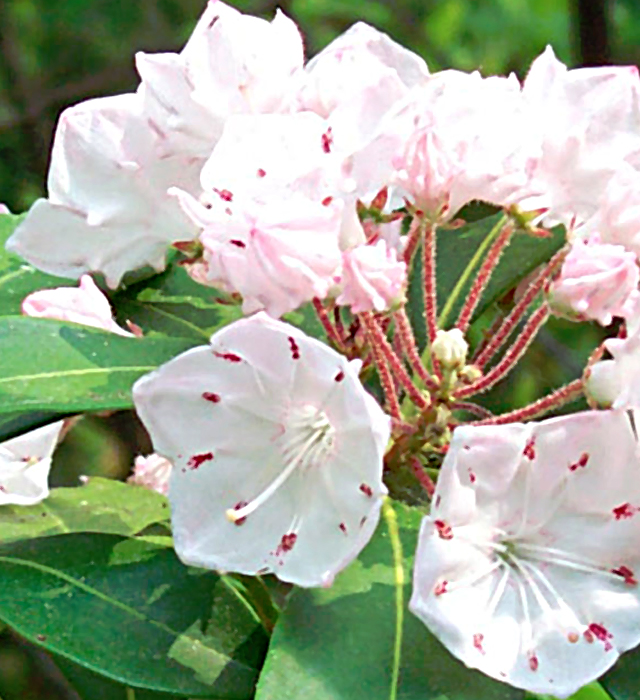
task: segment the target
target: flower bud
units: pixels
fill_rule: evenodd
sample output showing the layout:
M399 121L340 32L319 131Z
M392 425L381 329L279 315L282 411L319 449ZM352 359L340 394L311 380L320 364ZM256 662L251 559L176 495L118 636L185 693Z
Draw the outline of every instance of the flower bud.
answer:
M462 368L465 362L468 349L468 345L460 329L455 328L450 330L439 330L432 345L432 353L434 358L446 369L452 370Z
M614 360L602 360L587 368L584 373L584 389L585 395L589 404L592 408L610 408L613 404L616 398L622 392L622 379Z

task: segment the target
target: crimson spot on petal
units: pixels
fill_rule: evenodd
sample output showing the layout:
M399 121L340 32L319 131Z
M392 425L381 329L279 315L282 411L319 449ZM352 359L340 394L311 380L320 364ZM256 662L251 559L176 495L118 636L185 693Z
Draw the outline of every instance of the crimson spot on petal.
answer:
M587 632L591 633L593 637L604 643L604 647L605 651L609 651L613 648L609 640L613 638L613 635L602 625L598 623L591 623L588 628L588 630L584 633L586 637Z
M339 529L346 535L347 533L347 529L345 523L341 522L339 525Z
M453 538L453 534L452 529L445 521L441 520L435 520L434 523L436 527L438 534L442 539L449 540Z
M362 483L361 483L359 487L359 490L365 495L370 498L373 496L373 492L372 488L368 484Z
M334 381L339 382L343 381L345 376L344 371L340 370L336 375L335 374Z
M484 635L479 633L473 634L473 644L474 648L478 650L481 654L485 654L485 650L483 648L482 644L484 639Z
M524 456L530 460L534 460L536 455L535 450L535 443L534 439L530 439L532 440L528 441L523 451Z
M235 246L239 248L246 248L246 244L242 241L238 239L230 239L230 243Z
M213 188L213 190L223 201L230 202L233 200L233 193L226 189L222 189Z
M530 670L533 672L537 671L539 666L539 662L538 658L534 653L530 653L529 656L528 661Z
M224 360L235 363L238 363L242 361L241 357L233 353L227 352L220 352L213 350L213 354L217 357Z
M291 551L297 540L297 535L294 533L289 533L283 535L275 553L276 556L280 556L284 553Z
M330 126L324 134L323 132L321 139L322 147L323 151L327 154L331 152L331 147L333 143L333 139L332 130Z
M260 178L262 178L266 176L266 172L263 168L259 168L257 171L257 176Z
M447 580L444 580L435 585L434 594L435 596L439 596L447 592L447 588L448 582Z
M221 401L220 395L212 392L203 392L202 397L204 399L212 403L217 403Z
M578 461L569 465L569 471L575 471L579 468L584 468L587 464L589 459L589 455L587 453L583 453L578 460Z
M326 196L321 202L323 206L328 206L332 203L333 199L334 198L330 196Z
M300 354L299 347L295 341L293 337L288 337L288 339L290 346L291 353L294 360L300 359Z
M187 465L190 469L195 470L199 468L205 462L213 460L214 456L212 452L205 453L194 455L188 460Z
M638 509L633 506L627 502L617 507L613 508L612 512L616 520L626 519L633 517L636 513Z

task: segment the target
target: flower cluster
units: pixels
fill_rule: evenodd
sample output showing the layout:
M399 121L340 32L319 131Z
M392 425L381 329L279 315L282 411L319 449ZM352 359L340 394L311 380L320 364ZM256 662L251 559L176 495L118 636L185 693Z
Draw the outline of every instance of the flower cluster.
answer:
M216 331L207 345L191 349L136 382L132 399L158 453L137 460L131 481L169 494L175 549L185 564L251 575L271 574L301 586L329 586L373 536L388 489L383 474L408 473L432 503L419 536L411 610L466 664L523 689L565 697L612 666L620 653L640 644L640 595L636 575L640 566L640 451L629 411L640 408L640 83L636 69L620 67L568 70L549 49L536 59L524 81L449 70L431 74L422 59L366 24L356 24L305 64L302 38L295 24L279 11L271 22L243 15L218 0L211 1L180 54L136 55L140 86L133 94L91 100L64 111L55 136L46 199L37 201L6 246L45 272L80 278L80 287L35 292L23 301L24 314L89 325L136 340L146 329L118 327L108 301L87 273L100 273L113 290L129 272L148 266L162 271L170 247L192 279L241 306L246 317ZM495 417L476 398L510 374L551 313L610 326L618 333L595 350L582 377L529 405ZM567 233L554 256L528 275L481 341L470 332L493 274L515 240L547 238L556 225ZM438 235L455 236L476 199L500 211L482 244L484 255L439 310ZM316 312L326 343L279 319L305 305ZM533 424L528 422L584 395L594 409ZM410 320L423 313L426 343L420 343ZM406 299L410 279L421 296L416 314Z

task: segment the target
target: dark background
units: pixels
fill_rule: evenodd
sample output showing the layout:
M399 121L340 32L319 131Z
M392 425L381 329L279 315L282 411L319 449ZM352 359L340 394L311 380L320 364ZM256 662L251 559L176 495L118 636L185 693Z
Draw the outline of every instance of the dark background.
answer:
M53 130L61 109L87 98L135 90L138 82L133 65L134 51L179 51L204 6L203 0L0 0L0 200L16 212L24 211L37 197L45 195L46 172ZM423 56L432 71L448 68L480 70L486 75L514 71L522 79L532 59L551 43L558 57L570 66L640 63L640 0L370 0L358 3L341 0L284 0L280 3L244 0L233 5L241 11L271 19L278 5L296 21L304 34L309 58L356 20L367 21ZM584 362L601 335L597 329L554 320L543 331L528 354L523 367L486 400L497 411L524 404L565 381L580 375ZM124 478L133 458L132 423L128 414L82 419L58 451L52 475L53 484L75 485L81 473ZM6 629L0 636L0 700L70 698L49 659Z

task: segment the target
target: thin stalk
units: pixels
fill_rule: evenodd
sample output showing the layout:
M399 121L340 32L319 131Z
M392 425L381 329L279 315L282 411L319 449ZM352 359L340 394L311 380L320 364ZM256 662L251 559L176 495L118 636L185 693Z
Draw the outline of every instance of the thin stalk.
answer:
M470 402L458 401L460 402L454 402L451 406L451 410L464 410L483 419L490 419L495 415L480 405Z
M403 257L408 269L409 268L418 245L422 236L422 226L420 218L416 216L411 223L410 229L406 237L407 241L405 247Z
M405 584L402 546L396 512L393 508L389 499L385 498L382 507L382 511L387 527L391 544L394 563L394 568L396 615L395 635L393 653L393 661L389 696L389 700L397 700L402 645L404 606L404 582Z
M415 385L403 365L401 359L397 356L382 330L370 312L364 312L360 314L364 328L370 340L372 347L380 352L383 356L394 377L398 380L416 406L421 410L425 410L429 407L430 402L420 391Z
M465 301L459 314L458 320L455 324L464 334L468 328L471 318L490 279L499 262L503 252L509 243L514 231L514 224L508 221L501 229L497 237L493 242L486 256L482 262Z
M532 314L514 343L505 354L503 358L482 378L470 385L455 391L455 399L459 400L488 390L505 377L515 366L525 352L536 335L549 316L548 306L544 304Z
M412 456L409 461L412 472L418 481L425 490L430 499L435 494L435 484L423 467L417 457Z
M376 367L385 398L385 404L387 410L393 419L402 422L402 416L399 402L394 385L393 377L384 356L378 347L372 341L371 348L374 363Z
M481 369L492 359L524 316L527 310L566 255L564 250L556 254L534 279L521 298L503 321L498 329L492 335L489 341L473 360L473 364Z
M436 276L436 225L425 224L422 228L424 232L423 243L423 273L424 295L424 315L428 338L431 345L434 341L438 330L437 307Z
M456 284L445 304L440 314L439 323L439 328L445 328L448 323L450 316L457 301L470 279L475 269L478 268L486 252L490 247L495 239L499 234L508 219L505 214L497 223L480 245L469 262Z
M418 350L408 317L407 317L404 307L394 314L394 318L403 352L413 370L429 390L434 391L438 390L438 384L434 378L430 375L423 363Z
M572 402L578 399L583 392L583 384L582 379L577 379L555 391L551 394L536 401L522 408L503 414L475 422L469 423L469 425L496 425L514 422L520 422L534 418Z
M316 297L312 300L313 307L327 335L328 339L336 345L339 349L344 349L344 342L342 338L338 333L336 329L331 322L329 316L320 299Z

